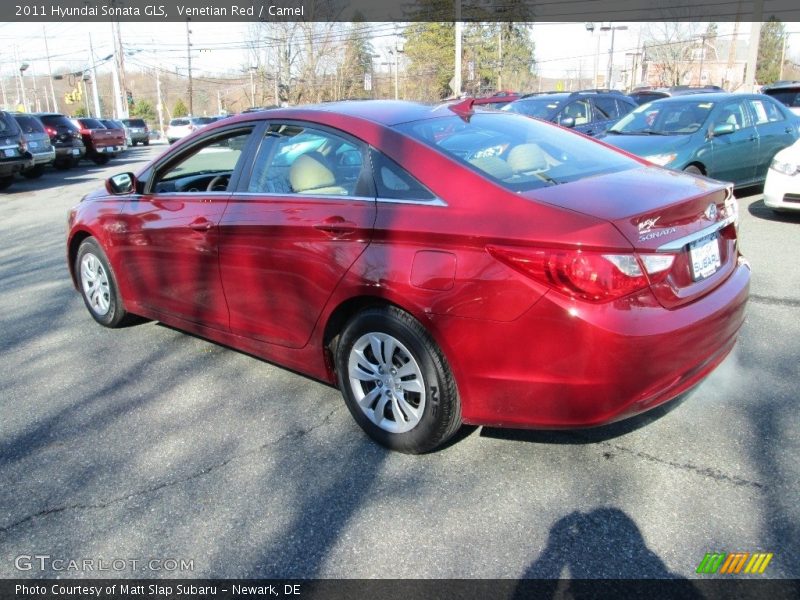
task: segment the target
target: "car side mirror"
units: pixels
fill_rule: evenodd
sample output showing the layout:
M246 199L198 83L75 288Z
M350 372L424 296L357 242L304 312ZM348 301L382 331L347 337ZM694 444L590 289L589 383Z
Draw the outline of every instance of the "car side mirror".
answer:
M114 195L123 195L132 193L136 187L136 179L133 173L127 172L112 176L106 180L106 188L108 192Z
M716 125L712 128L710 133L710 137L715 137L729 134L733 133L736 129L736 125L729 123L722 123Z
M575 118L573 117L565 117L560 120L559 124L564 127L569 128L571 128L575 127Z

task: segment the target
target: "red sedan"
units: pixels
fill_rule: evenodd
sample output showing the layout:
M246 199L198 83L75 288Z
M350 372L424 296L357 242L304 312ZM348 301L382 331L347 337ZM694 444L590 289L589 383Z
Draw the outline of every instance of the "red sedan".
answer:
M154 319L239 349L338 386L355 420L374 440L403 452L425 452L443 444L464 423L514 427L567 428L597 425L631 416L675 398L709 374L732 349L744 317L751 274L737 247L737 208L731 186L702 177L666 170L559 127L517 115L476 109L470 102L434 107L393 101L371 101L251 113L212 124L181 141L139 172L118 174L70 211L67 250L73 280L95 321L114 328L130 313Z

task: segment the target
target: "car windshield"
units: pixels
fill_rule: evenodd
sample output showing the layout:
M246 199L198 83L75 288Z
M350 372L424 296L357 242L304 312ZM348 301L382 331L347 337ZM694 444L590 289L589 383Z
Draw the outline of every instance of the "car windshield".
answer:
M704 125L715 105L715 102L690 100L680 102L666 101L657 101L642 105L624 117L608 130L609 134L637 135L686 135L694 133Z
M204 125L212 123L216 120L214 117L195 117L197 118L192 118L192 123L200 125Z
M545 123L517 115L487 112L473 114L468 121L456 115L400 124L395 127L406 134L438 150L491 180L512 191L519 192L581 180L589 177L637 168L639 163L594 141Z
M558 99L545 97L540 97L536 98L525 98L510 103L503 107L502 110L521 114L528 116L546 119L561 106L562 101Z
M174 119L170 122L170 126L184 126L189 125L189 119L178 118Z
M144 121L141 119L126 119L128 120L123 120L123 123L125 123L130 127L144 127L145 125Z

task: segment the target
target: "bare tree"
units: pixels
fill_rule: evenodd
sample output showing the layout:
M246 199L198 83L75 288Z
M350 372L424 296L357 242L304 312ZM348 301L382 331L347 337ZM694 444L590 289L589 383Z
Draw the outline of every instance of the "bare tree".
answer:
M643 32L643 40L646 46L646 58L648 62L651 80L654 72L659 83L664 86L679 85L685 83L685 79L692 71L694 60L693 51L697 46L697 34L699 30L699 25L695 23L683 22L655 22L647 25Z

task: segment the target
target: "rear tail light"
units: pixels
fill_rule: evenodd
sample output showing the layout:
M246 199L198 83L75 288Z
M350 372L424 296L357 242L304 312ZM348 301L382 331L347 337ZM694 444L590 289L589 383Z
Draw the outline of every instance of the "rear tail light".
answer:
M664 254L638 255L634 253L616 254L578 249L524 249L490 246L486 248L492 256L523 274L568 296L592 302L606 302L647 288L651 283L665 278L676 256Z
M91 131L89 129L83 128L78 132L82 135L90 135Z
M55 136L57 135L57 131L54 128L48 127L45 128L46 133L50 136Z

